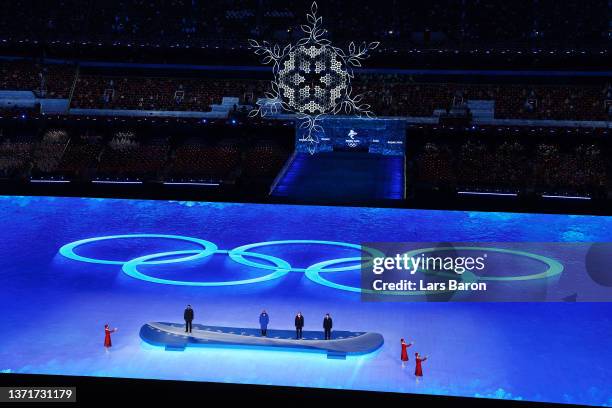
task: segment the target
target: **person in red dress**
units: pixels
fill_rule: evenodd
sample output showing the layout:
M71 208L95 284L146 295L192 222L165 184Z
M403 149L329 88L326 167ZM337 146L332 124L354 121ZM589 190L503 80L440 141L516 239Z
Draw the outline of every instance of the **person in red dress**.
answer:
M402 337L401 342L401 355L402 367L404 367L406 362L409 360L408 354L407 352L407 348L413 345L413 342L409 343L409 344L405 342L405 341Z
M105 324L105 333L104 346L106 351L108 351L110 347L112 347L111 337L111 333L115 333L118 329L117 328L111 329L110 328L108 324Z
M428 356L422 357L420 356L418 352L415 355L416 364L415 369L415 376L420 377L424 376L423 375L422 368L422 362L427 360Z

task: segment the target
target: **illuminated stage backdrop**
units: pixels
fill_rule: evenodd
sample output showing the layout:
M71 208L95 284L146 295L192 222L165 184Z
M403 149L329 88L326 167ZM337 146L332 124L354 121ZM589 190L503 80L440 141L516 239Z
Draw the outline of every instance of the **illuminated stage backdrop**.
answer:
M366 152L386 155L401 156L405 155L406 121L394 119L381 119L359 118L326 117L319 120L324 131L318 134L317 152L345 151ZM297 126L296 131L296 152L307 153L311 147L308 130Z
M360 254L354 246L364 242L612 242L612 217L404 210L391 209L181 202L78 198L0 197L2 217L0 260L1 313L0 370L9 372L211 381L503 398L602 405L611 403L612 353L608 339L612 330L611 303L400 303L362 302L360 294L330 286L305 275L310 266ZM271 330L292 330L294 313L303 312L306 332L322 331L322 318L327 311L334 317L334 330L381 333L385 344L373 353L333 361L318 353L231 347L200 347L174 353L143 342L138 333L146 322L181 322L186 303L195 306L195 323L219 327L257 328L260 310L268 310ZM324 278L341 286L359 286L360 272L350 263L324 265ZM422 380L415 379L412 358L405 367L400 362L400 337L415 342L409 351L428 355ZM103 324L118 328L110 353L103 352ZM585 261L570 252L563 265ZM218 282L210 285L176 285L169 282ZM580 287L585 282L566 282L567 287Z

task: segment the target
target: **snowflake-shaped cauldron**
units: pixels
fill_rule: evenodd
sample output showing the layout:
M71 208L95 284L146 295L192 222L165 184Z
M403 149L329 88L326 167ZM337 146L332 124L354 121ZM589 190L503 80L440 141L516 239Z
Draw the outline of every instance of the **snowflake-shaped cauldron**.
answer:
M324 36L327 31L322 28L322 17L317 17L317 5L314 1L307 16L308 24L300 26L305 35L295 45L289 44L282 49L279 45L272 46L266 41L248 40L257 55L263 56L263 64L273 64L274 78L271 91L266 93L266 97L257 101L257 107L250 112L250 117L273 115L282 111L295 114L298 119L302 121L300 128L307 128L306 140L309 144L309 152L314 153L319 140L317 133L323 133L323 128L317 123L322 115L351 114L370 117L374 116L368 104L362 104L363 95L352 95L351 81L354 76L352 67L361 67L361 61L368 57L368 52L378 47L379 42L361 43L359 47L352 41L347 52L334 46Z

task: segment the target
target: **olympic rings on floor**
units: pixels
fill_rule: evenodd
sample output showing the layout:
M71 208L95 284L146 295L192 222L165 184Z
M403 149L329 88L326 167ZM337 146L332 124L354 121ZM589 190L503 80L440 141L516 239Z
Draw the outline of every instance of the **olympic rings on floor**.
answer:
M153 234L128 234L96 237L71 242L61 247L59 253L66 258L81 262L122 266L122 272L133 278L153 283L183 286L214 287L241 285L259 283L279 279L291 272L303 273L312 282L338 290L361 293L374 292L361 288L337 283L323 277L321 273L328 273L358 270L369 264L372 259L385 256L382 251L356 244L335 241L315 240L283 240L259 242L240 246L229 250L219 249L217 245L207 240L179 235ZM248 267L270 271L265 275L248 279L225 281L188 281L157 278L141 272L140 266L162 265L193 261L218 254L225 254L235 262ZM126 261L93 258L80 255L75 252L76 248L96 242L121 239L140 239L151 238L177 240L199 245L202 249L192 249L162 252L145 255ZM275 256L250 251L256 248L280 245L322 245L353 249L359 251L360 256L332 259L318 262L305 268L291 266L289 262ZM490 247L473 247L463 246L444 248L424 248L412 250L406 253L407 256L414 256L427 252L443 251L447 249L472 250L482 250L526 257L544 263L548 268L543 272L520 276L479 276L468 272L461 277L465 281L519 281L548 278L559 275L563 270L563 265L554 259L527 252L509 249ZM425 295L428 291L414 291L410 292L392 292L388 294L396 295ZM266 262L255 262L252 258ZM336 266L349 263L350 265Z
M184 262L200 258L206 257L214 253L218 249L217 245L211 242L197 238L174 235L154 234L130 234L126 235L116 235L97 237L84 239L72 242L61 247L59 253L65 257L77 261L89 263L116 265L122 265L129 261L120 261L99 259L86 257L77 254L73 251L78 247L91 243L109 240L143 238L152 238L178 240L190 242L201 245L204 249L191 256L187 257L149 262L147 264L164 264Z
M244 253L244 255L265 260L275 264L274 271L266 275L260 277L242 280L224 281L181 281L157 278L144 274L138 270L138 265L145 264L152 259L160 258L170 256L187 254L191 253L195 255L201 252L196 250L188 250L186 251L176 251L147 255L133 259L125 263L122 268L123 272L134 278L154 283L172 285L213 287L241 285L262 282L277 279L287 274L291 268L289 264L283 260L269 255L254 253ZM214 254L223 254L229 252L224 250L217 250Z

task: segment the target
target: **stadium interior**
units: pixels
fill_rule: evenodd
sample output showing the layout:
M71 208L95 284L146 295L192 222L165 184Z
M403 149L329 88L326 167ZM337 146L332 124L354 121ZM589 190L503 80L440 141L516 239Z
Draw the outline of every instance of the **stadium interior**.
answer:
M209 381L260 386L259 395L276 398L269 386L310 387L343 404L341 390L410 394L418 402L432 402L425 395L441 395L506 400L519 400L611 406L610 306L590 301L589 295L610 296L609 252L597 246L612 239L612 180L612 0L376 0L64 0L4 0L0 20L0 206L3 210L0 281L3 332L0 350L0 381L14 374L82 375L83 390L122 378L177 381L167 387L135 382L140 394L195 392L200 403L222 388L199 388ZM359 263L363 242L428 242L423 251L457 254L452 242L508 243L474 248L511 259L500 276L465 274L530 298L501 304L489 293L470 304L449 304L455 293L418 292L422 302L363 301ZM312 352L248 348L259 340L266 348L282 335L290 347L302 348L302 326L293 338L293 313L298 304L309 318L332 311L356 355L337 351L317 360ZM188 322L182 331L184 305L195 304L198 331L208 331L201 343L231 335L243 343L222 342L214 353L185 352ZM540 248L518 251L514 243L595 243L586 255L570 245L566 258ZM433 351L423 379L420 356L404 355L414 336L421 350ZM267 338L267 324L255 319L263 306L270 309L278 336ZM332 338L325 325L325 341L309 326L304 331L320 344ZM360 343L362 334L376 339L375 348ZM292 403L310 393L288 391ZM567 272L586 263L581 275ZM47 384L73 384L57 377ZM221 393L239 395L231 386Z
M533 1L511 6L505 1L471 2L434 1L426 6L387 0L387 12L372 14L369 1L358 2L348 10L337 0L322 4L331 38L341 44L375 35L381 44L364 68L356 69L353 85L378 118L398 118L406 123L405 163L401 164L401 192L389 195L375 192L379 177L362 183L372 185L359 192L347 186L327 195L327 186L297 188L300 194L274 194L274 189L294 162L301 160L294 147L294 116L251 118L248 114L269 89L272 74L249 49L248 38L290 41L298 35L300 16L295 11L308 7L305 1L137 1L133 2L53 1L49 4L17 0L7 5L11 17L0 24L0 175L4 191L29 194L120 195L155 198L185 195L194 198L267 202L340 203L408 207L445 207L554 211L605 212L611 200L609 131L612 118L612 79L610 70L610 5L608 1L576 2ZM356 155L343 159L345 171L363 179L359 172L371 157Z

